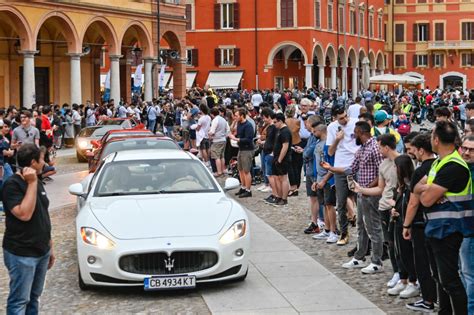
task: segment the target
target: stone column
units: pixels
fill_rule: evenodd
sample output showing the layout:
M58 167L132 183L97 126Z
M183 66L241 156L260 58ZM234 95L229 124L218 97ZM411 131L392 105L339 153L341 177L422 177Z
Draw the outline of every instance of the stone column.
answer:
M20 52L23 56L23 106L26 108L31 108L34 103L36 103L35 84L35 71L34 56L38 51L23 51Z
M307 89L311 88L313 87L312 76L312 70L313 64L305 64L305 84Z
M114 99L114 103L116 107L118 107L120 102L120 61L121 55L110 55L110 73L111 71L110 80L110 99Z
M341 69L341 87L342 93L347 93L347 66L342 66Z
M319 65L318 68L319 72L318 75L319 79L319 83L320 87L324 88L325 86L325 66L323 65Z
M374 68L375 69L371 69L371 72L370 77L376 76L376 69Z
M336 89L337 87L337 67L335 66L331 66L331 89Z
M81 59L82 54L70 54L70 90L71 104L77 103L78 105L82 103L82 96L81 75L81 62L80 57Z
M144 96L144 101L152 101L153 96L152 75L153 63L153 59L151 58L148 58L144 59L144 87L145 91Z
M355 65L353 68L352 66L352 94L354 100L357 96L358 92L358 69Z

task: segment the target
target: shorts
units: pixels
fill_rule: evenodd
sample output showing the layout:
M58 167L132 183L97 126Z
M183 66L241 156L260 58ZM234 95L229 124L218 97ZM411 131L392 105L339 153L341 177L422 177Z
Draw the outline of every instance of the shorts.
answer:
M223 159L224 157L226 142L220 142L216 143L212 143L211 146L211 158L214 159Z
M196 140L196 130L191 129L190 131L189 129L189 138L192 140Z
M252 168L252 164L254 156L254 151L252 150L239 150L237 157L237 167L239 171L242 171L248 173L250 172Z
M202 150L209 150L210 146L210 140L205 138L201 140L199 147Z
M329 183L325 183L327 184L322 188L324 189L318 189L317 194L318 192L318 200L321 205L329 205L336 206L336 194L335 185L331 186L330 185Z
M268 177L273 175L272 167L274 156L270 154L265 154L264 157L265 169L265 173L264 175Z
M273 161L272 168L273 174L277 176L283 176L288 174L288 171L290 167L290 165L289 161L284 160L282 163L278 163L278 159L274 159Z
M313 191L312 188L313 183L317 183L316 182L312 176L306 176L306 193L308 197L317 197L318 195L317 191Z

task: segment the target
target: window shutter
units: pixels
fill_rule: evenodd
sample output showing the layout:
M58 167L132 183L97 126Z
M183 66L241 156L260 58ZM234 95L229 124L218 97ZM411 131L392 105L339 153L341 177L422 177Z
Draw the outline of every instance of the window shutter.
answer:
M281 27L287 27L287 5L286 0L281 0L280 7L280 11Z
M240 5L238 2L233 4L234 8L234 29L239 29L240 27Z
M413 41L416 42L418 41L418 26L415 22L413 25Z
M238 67L239 65L240 67L240 50L239 48L235 48L234 51L234 65Z
M429 41L430 41L430 24L428 23L426 27L426 40Z
M214 29L220 29L221 27L221 5L219 4L214 4Z
M198 65L198 49L192 49L192 58L193 66L197 67Z
M431 59L430 57L431 61L431 66L433 69L436 65L435 64L435 59L436 55L435 54L431 54Z
M288 27L292 27L294 26L293 13L293 0L287 0L287 25Z
M417 56L415 53L413 56L413 67L417 67Z
M186 4L186 8L185 12L186 18L186 30L191 30L192 28L192 5L190 4Z
M440 66L443 67L444 67L444 54L440 55L441 59L440 57Z
M474 60L474 53L471 53L470 56L469 62L469 66L473 66Z
M220 66L221 64L221 50L218 48L216 48L215 51L215 66Z
M470 33L469 34L469 38L466 39L468 40L473 40L474 38L474 22L469 22Z

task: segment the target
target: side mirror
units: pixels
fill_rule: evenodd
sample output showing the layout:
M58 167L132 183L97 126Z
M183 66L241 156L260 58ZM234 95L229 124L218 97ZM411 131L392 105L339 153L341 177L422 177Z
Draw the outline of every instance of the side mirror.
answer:
M227 178L225 182L224 189L224 190L228 191L229 190L235 189L239 187L240 187L240 181L238 179L234 178Z
M94 148L98 148L100 145L100 140L91 140L91 144Z
M83 190L83 185L80 183L76 183L69 186L69 193L76 196L80 197L84 197L85 194Z

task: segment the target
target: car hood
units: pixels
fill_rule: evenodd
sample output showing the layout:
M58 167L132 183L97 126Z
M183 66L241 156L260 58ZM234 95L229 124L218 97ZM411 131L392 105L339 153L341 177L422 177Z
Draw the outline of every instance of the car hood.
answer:
M135 239L169 237L208 236L217 234L223 227L232 210L232 202L226 197L218 193L202 194L180 194L151 196L117 197L104 197L98 198L90 203L90 207L94 215L104 228L114 237L120 239Z

